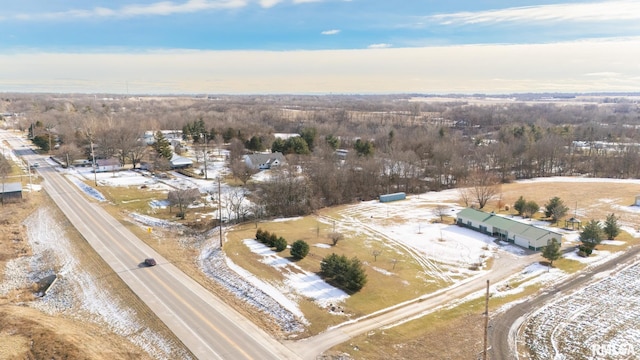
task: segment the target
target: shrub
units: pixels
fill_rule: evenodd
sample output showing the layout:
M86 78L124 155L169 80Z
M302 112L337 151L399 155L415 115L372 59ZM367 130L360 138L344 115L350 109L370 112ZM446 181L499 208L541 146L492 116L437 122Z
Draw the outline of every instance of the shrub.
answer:
M298 260L302 259L308 255L310 249L308 243L307 243L303 240L297 240L292 244L290 252L292 257Z
M359 291L367 282L367 277L360 261L356 258L348 259L346 256L333 253L324 258L321 262L321 273L325 280L346 291L355 292Z
M278 252L280 252L286 249L288 244L286 240L282 237L278 237L275 241L273 246L275 247L275 251Z
M265 242L265 244L269 247L274 247L277 241L278 241L278 237L277 234L273 233L268 236Z
M268 231L264 231L260 229L258 229L256 233L256 240L262 243L264 243L266 244L271 235Z

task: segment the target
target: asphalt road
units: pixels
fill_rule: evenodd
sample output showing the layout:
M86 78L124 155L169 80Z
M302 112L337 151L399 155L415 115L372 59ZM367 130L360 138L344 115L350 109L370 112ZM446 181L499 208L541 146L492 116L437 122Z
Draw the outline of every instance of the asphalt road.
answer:
M138 295L198 359L299 359L300 357L232 309L178 269L144 243L96 204L89 202L76 186L69 182L37 155L29 155L25 148L25 155L31 163L37 161L41 164L37 171L44 179L44 188L74 226L129 287ZM156 259L157 265L153 267L144 266L143 262L148 256ZM18 142L12 147L22 149Z
M625 253L611 260L597 266L591 267L584 271L579 272L563 283L552 288L542 292L530 300L513 306L510 309L491 320L489 331L489 341L490 347L489 354L489 359L496 360L508 360L517 359L516 352L516 345L517 335L520 327L525 320L527 316L547 303L561 297L567 296L573 292L583 288L593 282L599 281L602 279L593 279L593 275L600 272L612 270L625 264L638 261L638 255L640 252L640 247L635 247L625 251Z

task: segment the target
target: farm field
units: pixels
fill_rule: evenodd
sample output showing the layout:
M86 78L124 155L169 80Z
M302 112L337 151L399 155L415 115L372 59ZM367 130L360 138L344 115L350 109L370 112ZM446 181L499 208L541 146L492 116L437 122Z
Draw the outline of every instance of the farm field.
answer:
M627 355L636 356L640 351L640 330L637 325L637 321L640 316L640 264L637 263L611 273L596 274L602 280L547 305L530 316L525 322L520 339L525 348L521 352L521 359L557 359L600 358L616 358L615 353L623 358Z

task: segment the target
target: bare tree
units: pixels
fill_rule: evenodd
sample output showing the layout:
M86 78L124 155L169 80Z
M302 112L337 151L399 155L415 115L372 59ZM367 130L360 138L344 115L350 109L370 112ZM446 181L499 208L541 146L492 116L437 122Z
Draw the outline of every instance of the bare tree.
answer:
M471 176L469 180L471 184L471 192L473 197L477 202L480 209L484 208L485 205L498 194L500 193L500 185L499 181L491 172L483 170L478 170Z
M447 214L447 207L443 205L437 205L433 210L434 215L439 217L441 223L444 222L444 216L448 215Z
M121 164L125 165L127 158L129 158L133 148L137 147L138 145L140 135L138 130L135 128L127 125L123 125L112 129L110 138L112 139L115 154L118 158Z
M250 167L241 159L236 159L231 161L230 165L233 176L240 180L245 186L247 182L252 176L259 171Z
M377 261L377 258L380 254L381 256L382 251L378 249L374 250L372 250L372 254L374 257L374 262Z
M242 221L246 215L247 211L247 207L245 201L247 193L246 189L242 187L236 187L227 192L227 199L226 203L228 210L230 219L232 214L238 223Z
M333 246L335 246L339 243L338 242L344 239L344 235L341 233L335 232L331 232L333 233L329 233L328 236L332 241Z
M66 163L66 167L70 167L73 163L73 161L81 158L83 154L79 148L73 143L67 144L61 146L56 152L59 157Z
M200 191L196 188L191 188L187 189L181 189L168 192L168 199L171 206L178 206L179 210L178 216L182 219L184 219L186 215L185 208L190 204L200 197Z

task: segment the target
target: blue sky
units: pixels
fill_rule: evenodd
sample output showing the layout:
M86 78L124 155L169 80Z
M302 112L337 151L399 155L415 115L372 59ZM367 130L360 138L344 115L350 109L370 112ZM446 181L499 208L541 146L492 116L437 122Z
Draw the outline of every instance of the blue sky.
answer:
M108 92L161 93L293 93L484 92L489 93L563 91L640 91L640 1L532 1L330 0L188 0L165 1L145 0L84 0L48 1L5 1L0 18L0 79L0 91Z

